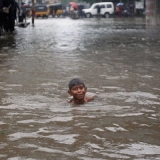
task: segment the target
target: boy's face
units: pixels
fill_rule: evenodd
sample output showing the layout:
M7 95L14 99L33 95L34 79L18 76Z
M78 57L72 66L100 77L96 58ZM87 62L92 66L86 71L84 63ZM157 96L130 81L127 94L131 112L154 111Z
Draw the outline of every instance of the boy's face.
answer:
M77 100L81 100L84 99L86 91L87 91L87 89L84 85L80 84L81 85L76 85L71 88L72 89L67 92L72 96L73 96L73 98Z

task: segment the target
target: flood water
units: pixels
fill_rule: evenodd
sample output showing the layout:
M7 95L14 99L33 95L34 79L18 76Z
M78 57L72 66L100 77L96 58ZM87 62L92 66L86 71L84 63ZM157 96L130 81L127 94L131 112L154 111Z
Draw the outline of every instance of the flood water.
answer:
M20 28L16 27L15 33L2 35L0 38L0 160L52 160L56 159L63 160L152 160L160 160L160 52L160 32L148 31L144 19L120 19L98 19L94 18L73 20L68 18L51 18L47 19L36 19L34 28L31 24L26 28ZM81 78L85 83L88 89L88 94L95 94L96 97L94 101L81 105L72 105L65 103L69 97L68 92L68 82L75 77Z

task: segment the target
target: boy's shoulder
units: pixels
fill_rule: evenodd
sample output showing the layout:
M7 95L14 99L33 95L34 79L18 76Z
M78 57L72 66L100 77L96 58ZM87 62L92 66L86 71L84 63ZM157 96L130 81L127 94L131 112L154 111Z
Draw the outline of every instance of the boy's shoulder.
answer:
M85 96L84 101L86 103L94 100L95 97L93 96ZM74 103L74 99L72 98L73 99L69 99L67 102L71 104Z
M94 100L95 97L90 95L86 95L88 96L85 96L85 102L89 102Z

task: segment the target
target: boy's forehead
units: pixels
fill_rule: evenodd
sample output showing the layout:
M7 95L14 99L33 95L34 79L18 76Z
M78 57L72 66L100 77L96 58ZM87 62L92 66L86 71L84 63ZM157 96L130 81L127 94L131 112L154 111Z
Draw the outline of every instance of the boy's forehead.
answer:
M73 85L70 89L80 87L86 87L82 84L77 84Z
M78 79L79 78L75 78L71 80L68 85L69 89L70 89L74 86L80 85L85 86L85 85L82 80Z
M71 87L76 87L83 86L84 88L84 85L82 84L76 84Z

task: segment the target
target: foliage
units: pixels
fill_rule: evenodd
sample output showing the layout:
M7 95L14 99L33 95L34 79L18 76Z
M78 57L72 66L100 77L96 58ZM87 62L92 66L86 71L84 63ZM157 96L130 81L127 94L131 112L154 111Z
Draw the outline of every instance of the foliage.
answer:
M87 3L92 4L96 2L101 2L98 0L62 0L62 3L65 4L69 4L69 2L73 1L79 3L83 2Z

